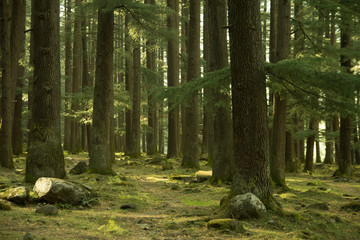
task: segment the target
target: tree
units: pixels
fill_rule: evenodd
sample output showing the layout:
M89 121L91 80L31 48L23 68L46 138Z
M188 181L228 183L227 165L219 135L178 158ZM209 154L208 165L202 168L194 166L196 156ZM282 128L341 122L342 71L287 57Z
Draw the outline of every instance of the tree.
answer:
M213 181L217 182L230 181L232 178L231 164L233 160L233 134L230 126L232 126L231 115L229 110L230 106L230 99L228 95L221 90L218 90L213 92L215 100L215 114L213 126L214 130L213 157ZM208 1L209 21L209 32L211 35L209 38L209 60L210 58L209 67L209 71L220 70L228 65L227 34L226 28L224 28L227 24L227 17L226 0L212 0ZM230 86L224 86L225 89Z
M26 161L26 171L25 180L28 182L34 182L41 177L53 177L62 178L66 176L63 151L61 145L60 120L61 93L60 84L60 63L59 8L59 0L33 0L32 14L33 18L34 54L34 72L33 93L32 122L29 135L30 139L30 144Z
M133 78L132 113L132 148L129 155L133 157L139 157L141 152L140 149L140 125L141 103L141 85L140 87L141 79L141 70L140 72L141 64L141 57L140 40L138 40L134 43L133 54Z
M270 154L270 160L271 162L270 167L271 173L271 177L274 183L278 186L286 186L285 179L285 157L286 135L286 118L287 98L284 93L276 92L275 91L273 101L273 119L272 142ZM280 61L285 59L289 56L290 50L290 0L279 0L278 3L277 35L276 50L276 61Z
M186 104L185 109L185 133L183 145L183 159L181 165L187 168L199 168L199 149L198 142L199 144L198 135L199 130L198 121L198 93L194 92ZM200 1L196 0L190 0L190 15L189 28L188 51L187 78L187 82L193 81L200 76Z
M340 118L340 128L339 147L340 151L339 158L339 168L335 174L340 175L344 175L349 176L352 174L351 153L351 139L352 129L351 118L349 114L342 114ZM351 34L352 16L346 10L350 5L349 1L345 0L340 0L341 5L342 4L340 13L341 15L341 23L340 27L341 33L341 48L343 49L347 48L350 44L351 40ZM350 57L345 55L341 55L340 63L342 67L344 67L349 74L351 74L351 70L350 70L352 66ZM349 99L353 98L353 90L348 90L344 95Z
M114 91L113 86L113 56L114 48L113 44L114 40L114 12L112 9L108 9L108 1L100 1L98 8L98 23L97 40L96 63L95 83L94 92L93 122L91 132L91 143L89 151L89 171L104 174L113 174L112 165L114 158L113 152L111 148L110 132L113 131L113 125L111 125L111 118L113 118Z
M72 88L73 100L71 105L71 109L74 113L79 110L79 103L74 98L75 94L79 93L81 85L82 79L82 51L81 16L81 9L80 11L81 0L75 0L75 9L74 32L73 58L72 81ZM77 118L73 118L71 125L70 148L70 152L75 154L80 152L81 150L80 125Z
M157 128L158 130L157 111L157 103L153 99L153 97L150 91L148 91L148 130L146 134L147 150L147 154L150 155L154 154L158 152L157 145L158 133ZM146 67L153 72L156 72L156 52L154 48L155 42L152 36L149 36L146 45L147 45L146 54ZM147 81L147 86L148 90L152 89L157 84L153 80ZM150 4L155 5L155 0L145 0L145 4Z
M269 173L269 148L267 122L266 120L267 112L266 87L260 34L261 30L260 21L260 0L229 0L229 18L231 73L232 89L234 149L235 154L233 167L234 173L232 185L232 195L236 195L251 192L258 196L267 206L271 206L271 195L272 191Z
M11 136L12 144L12 150L13 154L17 155L22 154L23 150L22 148L23 143L22 120L22 94L23 78L25 71L25 66L19 63L24 60L25 28L26 4L26 0L20 0L18 1L13 1L12 8L12 15L11 34L10 39L11 43L11 67L12 71L11 75L12 79L12 99L16 98L15 99L15 103L12 107L13 116L12 117L12 132Z
M12 87L11 64L11 54L12 56L10 45L11 19L11 1L0 1L0 10L1 14L0 18L1 24L0 28L1 34L0 39L2 58L1 66L2 68L2 80L1 113L1 117L2 119L0 133L0 158L1 166L8 168L14 168L14 165L12 157L11 141L12 111L11 112L12 104Z
M167 0L167 6L175 12L168 16L167 23L167 27L174 32L174 37L171 37L168 41L167 59L168 67L168 71L167 75L168 79L168 87L178 86L179 82L179 46L178 42L179 30L179 0ZM179 154L179 108L177 107L172 108L171 104L169 104L170 109L168 116L168 147L167 158L177 157Z
M66 96L65 105L65 113L68 113L69 111L70 102L69 98L72 91L72 75L71 60L72 56L71 33L72 28L71 19L71 0L65 0L65 98ZM65 116L64 123L64 150L69 150L70 148L71 136L71 120L69 117Z
M129 34L129 28L131 18L130 14L126 14L125 19L125 51L126 55L125 62L125 88L129 95L131 101L132 101L133 91L133 62L131 57L132 53L132 47L131 42L132 40ZM126 127L125 136L125 154L128 155L133 151L132 130L132 110L131 108L127 108L125 112L125 129Z

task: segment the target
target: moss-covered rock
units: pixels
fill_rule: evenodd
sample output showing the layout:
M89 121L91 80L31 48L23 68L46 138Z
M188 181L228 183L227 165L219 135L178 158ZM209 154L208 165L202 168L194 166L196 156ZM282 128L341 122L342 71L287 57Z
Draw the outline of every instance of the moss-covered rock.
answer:
M7 190L3 193L1 194L1 198L13 202L17 204L25 204L25 203L28 199L28 192L25 187L18 187L16 188L11 188Z
M357 212L360 212L360 202L350 202L352 203L345 204L345 205L341 207L341 210L345 210Z
M0 200L0 210L7 211L11 210L11 207L6 201Z
M210 229L227 230L239 232L244 232L245 230L243 226L240 221L233 219L213 219L208 222L207 227Z

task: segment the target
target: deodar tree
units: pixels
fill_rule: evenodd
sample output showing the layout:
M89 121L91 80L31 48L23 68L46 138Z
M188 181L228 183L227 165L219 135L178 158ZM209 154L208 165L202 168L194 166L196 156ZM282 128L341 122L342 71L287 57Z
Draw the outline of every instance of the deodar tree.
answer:
M251 192L258 196L267 206L271 206L272 200L271 194L272 188L270 183L269 164L269 145L268 140L266 95L265 75L261 50L260 0L229 0L229 22L232 90L233 118L234 148L234 163L233 167L234 173L232 185L232 195L244 194L248 192Z
M59 16L59 0L33 0L32 17L33 15L34 59L33 103L32 110L32 122L29 135L30 139L30 144L26 161L26 171L25 180L28 182L34 182L40 177L53 177L62 178L66 175L65 170L64 157L61 144L60 121L61 91L60 93L60 53Z

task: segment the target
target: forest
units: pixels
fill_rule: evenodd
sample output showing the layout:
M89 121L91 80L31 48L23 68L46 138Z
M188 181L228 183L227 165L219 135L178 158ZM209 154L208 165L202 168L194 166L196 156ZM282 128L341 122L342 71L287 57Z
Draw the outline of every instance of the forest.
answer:
M360 240L360 0L28 0L0 0L0 239L92 239L349 239Z

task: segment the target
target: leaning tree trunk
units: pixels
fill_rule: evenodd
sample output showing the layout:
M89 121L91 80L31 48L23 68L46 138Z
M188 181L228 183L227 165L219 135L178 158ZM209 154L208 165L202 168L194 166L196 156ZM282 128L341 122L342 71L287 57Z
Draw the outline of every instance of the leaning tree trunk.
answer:
M25 180L28 182L34 182L40 177L53 177L62 178L66 176L63 151L61 145L60 118L61 101L60 58L59 9L59 0L33 0L34 4L32 9L32 13L34 22L33 26L34 42L34 72L33 93L32 122L30 132L30 148L29 146L26 162L26 171Z
M198 134L199 130L198 107L198 93L197 91L192 94L189 100L186 104L185 109L185 133L183 145L183 159L181 165L187 168L199 168L199 143ZM187 78L188 82L193 81L200 76L200 1L196 0L190 0L190 17L189 28L188 51L188 55Z
M233 115L234 151L235 152L233 165L234 173L232 188L232 195L244 194L248 192L251 192L258 196L267 206L271 206L272 199L271 194L272 190L270 181L269 170L269 149L267 119L266 81L263 64L263 57L261 51L261 39L260 34L261 30L260 19L260 0L229 0L229 20L231 67Z
M98 14L97 50L94 94L93 123L91 131L91 145L89 151L89 171L104 174L114 174L112 168L112 164L114 157L113 152L111 148L110 131L113 131L113 126L111 126L111 118L113 118L114 97L113 88L113 53L114 49L113 45L114 37L114 11L103 11L107 7L108 1L103 1L99 7Z

